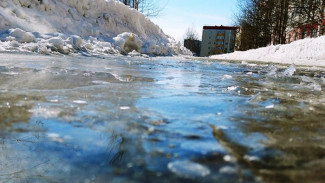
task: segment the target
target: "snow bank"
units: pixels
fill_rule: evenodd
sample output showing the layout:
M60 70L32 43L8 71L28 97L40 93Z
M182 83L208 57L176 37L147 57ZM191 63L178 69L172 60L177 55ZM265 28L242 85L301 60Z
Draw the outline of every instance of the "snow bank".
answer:
M277 45L256 49L245 51L237 51L233 53L220 55L216 55L209 57L215 59L239 60L250 61L258 61L279 63L301 65L308 65L321 66L325 66L325 36L315 38L307 38L290 43L292 44L281 45Z
M164 34L162 30L143 15L135 10L130 8L115 0L12 0L8 1L0 1L0 51L16 50L21 51L30 51L48 54L52 52L59 52L63 54L68 54L73 52L94 53L98 54L119 53L125 54L134 51L144 54L157 55L168 55L191 54L188 50L183 47L172 38Z

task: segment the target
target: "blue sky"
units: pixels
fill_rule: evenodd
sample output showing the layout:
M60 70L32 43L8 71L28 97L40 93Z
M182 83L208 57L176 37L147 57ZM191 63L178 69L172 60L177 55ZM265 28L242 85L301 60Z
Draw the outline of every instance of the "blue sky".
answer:
M166 0L161 3L165 8L161 16L157 18L152 18L151 20L162 28L165 33L173 37L178 41L182 41L184 37L186 29L189 27L194 27L201 39L202 33L202 27L205 25L233 25L233 16L237 6L237 0Z

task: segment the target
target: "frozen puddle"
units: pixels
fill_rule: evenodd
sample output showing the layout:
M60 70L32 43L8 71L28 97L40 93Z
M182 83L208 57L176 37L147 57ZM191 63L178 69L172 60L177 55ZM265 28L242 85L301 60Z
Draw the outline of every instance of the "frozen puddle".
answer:
M50 56L6 54L0 60L0 163L4 168L0 169L0 182L13 183L38 182L50 183L54 182L67 183L94 182L153 182L157 183L174 182L245 182L256 183L273 181L274 182L297 182L304 180L319 182L323 181L325 168L322 163L325 153L324 130L325 112L324 71L320 69L312 71L292 65L290 66L204 62L183 59L169 58L114 57Z

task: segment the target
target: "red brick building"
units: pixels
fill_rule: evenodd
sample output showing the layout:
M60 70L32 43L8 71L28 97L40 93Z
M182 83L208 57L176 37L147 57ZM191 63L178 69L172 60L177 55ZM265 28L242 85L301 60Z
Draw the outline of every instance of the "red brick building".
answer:
M319 33L319 28L318 24L305 24L307 25L303 25L298 28L293 29L287 32L286 35L286 43L290 43L296 40L307 38L317 37ZM323 22L324 28L325 26L325 20L324 18ZM325 30L322 32L325 33Z

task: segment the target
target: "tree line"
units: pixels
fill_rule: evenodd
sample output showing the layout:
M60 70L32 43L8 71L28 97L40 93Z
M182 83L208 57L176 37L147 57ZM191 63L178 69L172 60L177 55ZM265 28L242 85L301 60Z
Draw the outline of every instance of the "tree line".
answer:
M288 32L293 31L297 31L293 34L298 38L303 38L307 36L306 33L310 37L316 37L324 34L324 25L323 25L325 6L325 0L238 0L239 13L235 16L236 24L241 27L241 33L238 42L239 42L238 49L241 50L246 50L260 47L264 47L271 44L285 44L290 38L287 37ZM300 29L300 31L296 30Z
M160 15L164 8L158 5L160 4L155 0L119 0L119 1L128 6L137 10L145 15L145 16L150 17L157 17Z

